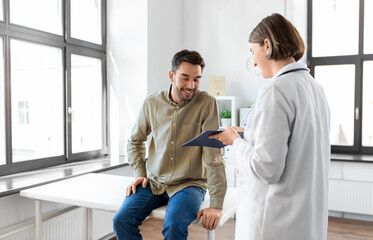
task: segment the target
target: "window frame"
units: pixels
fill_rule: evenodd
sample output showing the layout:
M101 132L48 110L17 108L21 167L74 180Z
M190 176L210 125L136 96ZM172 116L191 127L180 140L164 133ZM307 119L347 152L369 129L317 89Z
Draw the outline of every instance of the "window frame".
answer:
M102 88L102 120L103 126L107 126L107 119L106 115L107 109L107 93L106 68L106 56L102 52L96 51L88 51L85 49L81 49L74 47L68 47L66 51L66 77L67 81L66 88L67 95L70 96L66 100L67 107L65 113L67 121L67 129L68 135L67 143L68 141L66 155L68 159L75 160L81 160L81 159L98 157L104 155L107 151L107 135L106 128L102 129L103 142L102 143L103 149L94 151L76 153L72 153L72 136L71 115L67 113L68 107L71 107L71 56L73 54L89 57L97 58L101 60L101 66L103 79Z
M47 167L74 162L75 161L85 160L108 155L108 122L107 118L108 114L106 60L106 0L101 0L102 34L102 44L100 45L76 39L70 38L70 16L68 12L71 0L62 0L62 13L63 35L61 36L22 26L11 24L9 20L9 0L3 0L4 17L4 21L0 21L0 35L3 39L4 61L4 80L5 102L5 135L6 165L0 165L0 176L22 172L41 169ZM13 163L12 160L12 123L11 108L10 59L11 55L10 48L10 39L14 39L60 48L62 52L63 72L63 105L64 127L64 155ZM71 144L71 135L69 135L69 122L67 112L67 107L72 93L68 90L68 86L71 79L68 75L70 64L69 56L75 53L88 56L99 57L101 60L103 86L102 90L103 118L102 126L103 136L103 148L98 151L85 152L76 154L71 154L69 144Z
M307 17L308 23L307 36L307 63L309 67L311 75L314 76L315 66L332 65L351 64L355 65L355 92L354 107L355 111L354 128L354 142L352 146L331 145L332 153L364 154L373 154L373 147L366 147L362 146L362 113L363 75L363 62L369 60L373 60L373 54L364 54L364 15L364 0L359 0L359 29L358 54L354 55L331 56L321 57L312 57L312 46L313 8L313 0L308 0L308 10ZM358 118L356 118L356 111L358 111Z

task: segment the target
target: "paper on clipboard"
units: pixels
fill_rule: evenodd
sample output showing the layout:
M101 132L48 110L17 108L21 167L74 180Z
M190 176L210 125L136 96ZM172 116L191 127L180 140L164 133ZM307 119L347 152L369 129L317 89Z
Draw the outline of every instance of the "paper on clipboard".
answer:
M221 130L209 130L211 131L206 131L202 133L198 136L183 144L179 147L192 146L211 147L217 148L221 148L227 146L220 141L215 139L211 139L207 138L211 135L213 135L222 132ZM243 132L236 132L242 137L243 137Z

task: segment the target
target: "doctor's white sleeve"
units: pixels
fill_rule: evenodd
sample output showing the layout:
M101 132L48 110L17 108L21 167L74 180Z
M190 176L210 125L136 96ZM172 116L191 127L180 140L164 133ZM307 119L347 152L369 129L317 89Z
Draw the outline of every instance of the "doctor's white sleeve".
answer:
M243 174L249 175L252 178L258 178L262 181L268 184L276 183L280 180L286 164L286 158L288 151L288 143L290 139L292 126L294 119L295 106L277 86L271 84L263 88L259 93L256 104L254 115L251 119L252 123L248 124L245 134L245 139L236 139L232 146L229 159L236 168Z

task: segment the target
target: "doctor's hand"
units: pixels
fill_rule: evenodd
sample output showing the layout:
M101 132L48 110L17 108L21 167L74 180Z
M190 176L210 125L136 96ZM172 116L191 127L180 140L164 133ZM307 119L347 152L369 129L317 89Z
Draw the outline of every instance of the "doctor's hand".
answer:
M196 221L197 220L199 220L202 216L202 223L201 221L202 227L203 227L208 230L215 230L222 216L222 210L213 208L206 208L201 210L197 213Z
M126 189L126 197L130 196L132 193L132 191L134 195L136 193L136 189L137 185L142 184L143 189L144 188L147 186L148 180L148 179L144 177L139 177L133 181Z
M217 134L211 135L210 134L209 139L216 139L222 142L223 144L228 145L232 145L234 141L236 138L240 138L240 135L238 134L236 129L244 131L242 130L244 129L237 127L230 127L228 126L224 131Z
M234 126L231 127L238 132L244 132L245 128Z

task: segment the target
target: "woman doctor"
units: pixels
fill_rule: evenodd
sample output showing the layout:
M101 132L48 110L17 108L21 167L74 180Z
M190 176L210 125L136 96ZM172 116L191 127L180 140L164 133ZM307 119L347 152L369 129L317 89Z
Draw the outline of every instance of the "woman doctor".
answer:
M305 64L296 62L303 56L305 49L304 43L297 30L289 21L279 14L274 14L263 19L250 34L249 41L254 61L254 65L259 67L264 78L272 78L271 82L260 89L256 103L249 115L247 124L245 129L227 127L225 131L210 137L232 146L230 153L229 160L239 171L239 199L236 222L236 239L263 240L325 240L327 235L328 205L328 176L330 156L329 128L330 116L327 101L322 87L312 78ZM244 131L244 139L240 138L236 131Z

